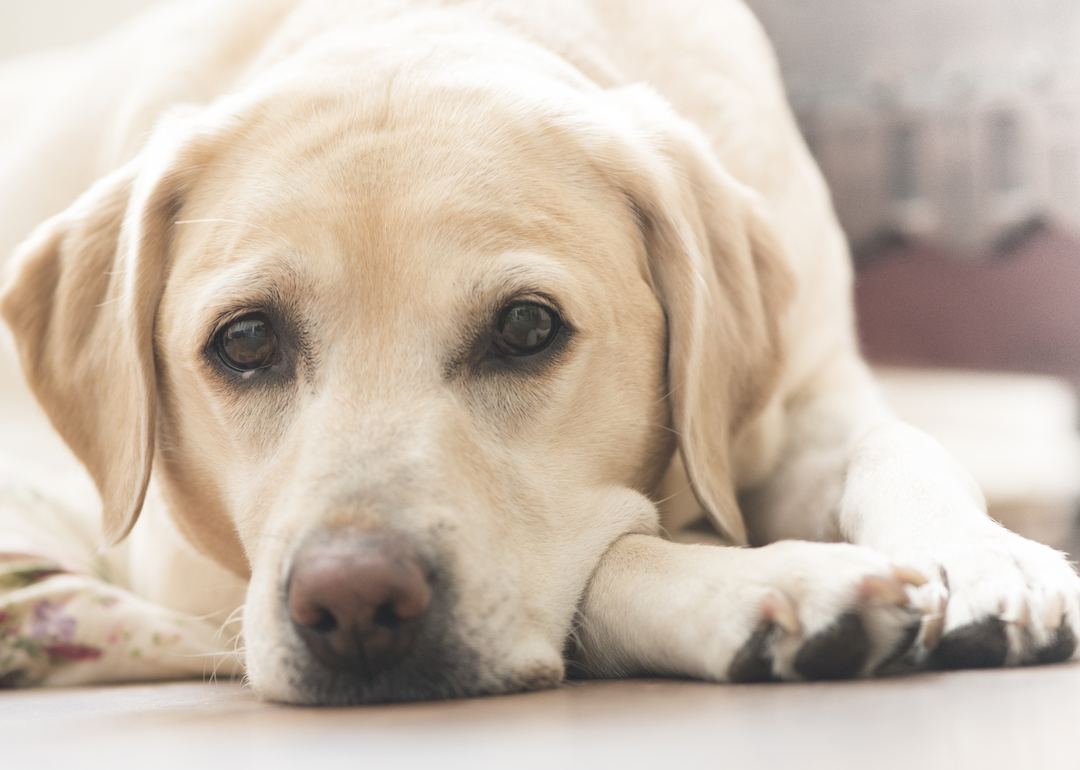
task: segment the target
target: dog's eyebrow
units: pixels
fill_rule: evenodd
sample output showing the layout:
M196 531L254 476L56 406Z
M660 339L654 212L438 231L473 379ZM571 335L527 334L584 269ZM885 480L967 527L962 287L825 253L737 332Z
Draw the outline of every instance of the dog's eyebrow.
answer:
M196 309L203 322L210 321L216 323L225 317L240 310L255 309L270 306L282 306L292 304L289 300L302 292L306 285L303 272L297 264L303 258L293 249L255 249L233 254L233 263L218 270L212 279L190 288L190 308Z
M472 286L472 293L479 301L488 303L521 295L537 295L551 298L571 296L577 281L572 273L550 257L528 253L512 253L498 260L482 275L477 277Z

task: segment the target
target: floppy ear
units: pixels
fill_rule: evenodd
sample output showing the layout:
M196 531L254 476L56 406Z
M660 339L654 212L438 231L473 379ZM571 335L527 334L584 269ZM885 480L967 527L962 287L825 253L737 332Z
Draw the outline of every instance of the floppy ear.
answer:
M632 157L624 160L620 181L635 208L646 245L649 275L667 318L669 341L668 376L673 422L679 437L679 448L695 494L715 524L728 537L739 544L746 542L746 531L737 502L730 449L744 427L765 407L776 387L784 362L783 319L794 292L793 276L778 241L764 217L757 194L728 175L697 128L675 114L665 101L642 85L609 92L628 124Z
M12 270L0 295L0 314L12 329L25 376L52 423L92 476L102 499L105 540L109 546L123 539L134 525L143 503L153 461L156 403L153 343L155 313L163 288L168 227L179 204L179 195L164 161L147 160L147 149L139 158L100 180L64 212L43 223L17 251Z

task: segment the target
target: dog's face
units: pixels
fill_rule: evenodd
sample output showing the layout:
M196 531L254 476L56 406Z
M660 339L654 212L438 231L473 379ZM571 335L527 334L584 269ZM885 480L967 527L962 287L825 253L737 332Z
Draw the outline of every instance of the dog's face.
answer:
M651 497L679 438L697 495L718 523L739 535L726 445L766 395L779 365L776 319L784 302L784 275L735 184L678 167L681 157L634 138L609 112L592 111L565 85L530 101L493 86L467 88L402 77L375 99L293 86L269 92L222 118L178 120L136 163L105 180L28 243L3 308L19 340L28 376L54 421L96 478L114 539L135 522L151 464L178 525L198 548L251 580L244 619L249 674L262 695L285 701L335 703L439 697L542 687L559 681L576 607L602 554L623 533L655 531L660 521Z
M287 597L299 547L314 536L345 530L408 539L433 593L406 665L375 678L365 698L419 697L538 686L562 679L562 648L578 598L600 555L619 534L655 527L652 506L629 490L650 491L669 454L663 311L649 286L642 240L626 201L555 136L530 136L519 126L495 136L477 136L470 120L444 125L437 140L410 121L369 131L373 116L330 106L301 123L271 111L217 157L203 184L178 213L174 265L159 308L157 334L162 480L189 532L200 538L211 518L234 526L253 568L245 630L252 677L268 694L288 699L311 692L337 700L357 687L346 676L326 676L293 629ZM221 555L242 565L242 553Z

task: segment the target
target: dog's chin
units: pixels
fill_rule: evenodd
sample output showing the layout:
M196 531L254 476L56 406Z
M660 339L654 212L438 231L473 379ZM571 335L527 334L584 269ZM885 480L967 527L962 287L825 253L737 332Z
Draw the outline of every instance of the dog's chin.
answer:
M526 644L518 647L512 656L494 658L489 654L482 654L452 632L438 632L433 626L421 634L411 652L399 661L374 673L334 670L316 659L300 640L283 641L265 650L269 655L260 662L257 650L249 646L248 677L255 692L264 700L309 706L343 706L415 701L428 701L503 694L553 688L563 681L565 672L562 656L548 644Z
M561 661L537 661L523 668L513 669L492 665L467 648L442 651L437 660L411 656L372 676L329 669L299 649L282 672L270 682L256 676L251 677L253 687L263 700L311 706L346 706L449 699L506 694L557 687L565 676Z
M563 680L562 666L538 665L524 671L497 677L488 672L482 675L477 661L469 662L463 659L428 670L413 666L398 666L369 679L353 674L330 671L315 663L296 668L289 680L290 696L284 699L291 703L316 706L343 706L453 699L514 693L555 687Z
M478 676L479 661L465 649L444 650L437 661L422 655L411 655L394 665L371 675L330 669L308 656L298 653L295 665L286 676L291 702L309 705L339 706L458 698L481 694L487 689Z

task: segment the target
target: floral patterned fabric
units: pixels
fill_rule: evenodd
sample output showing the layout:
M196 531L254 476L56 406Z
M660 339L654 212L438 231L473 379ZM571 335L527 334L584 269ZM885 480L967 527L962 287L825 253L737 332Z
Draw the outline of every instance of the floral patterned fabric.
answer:
M216 623L178 613L152 603L108 581L109 564L93 547L93 529L62 500L62 494L46 494L44 483L21 471L9 458L0 457L0 688L40 685L63 685L212 676L232 676L241 672L241 663Z

